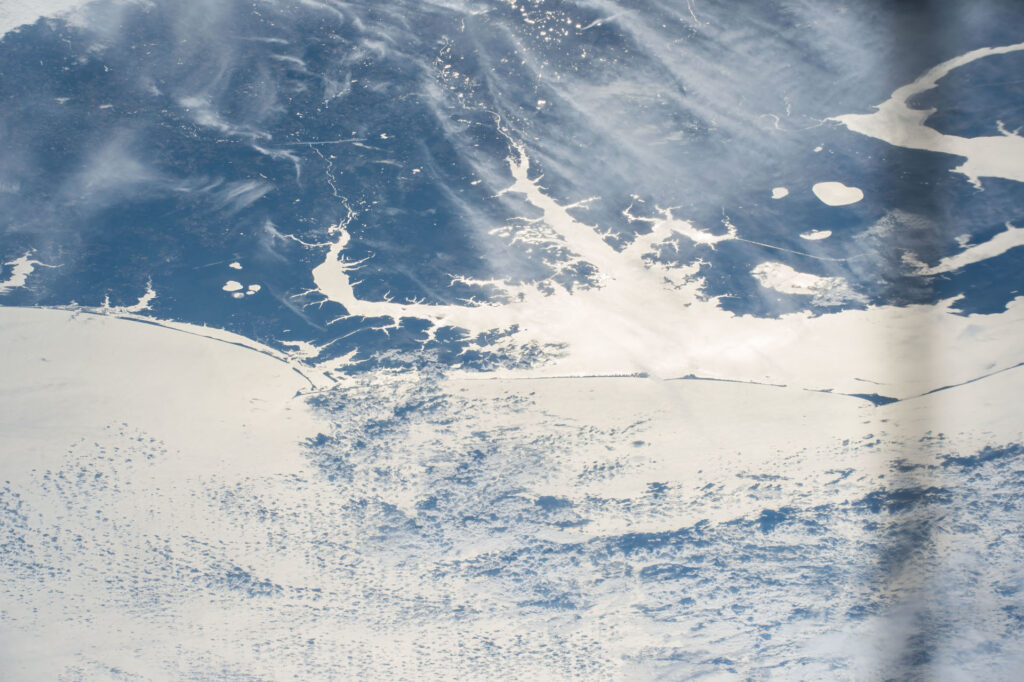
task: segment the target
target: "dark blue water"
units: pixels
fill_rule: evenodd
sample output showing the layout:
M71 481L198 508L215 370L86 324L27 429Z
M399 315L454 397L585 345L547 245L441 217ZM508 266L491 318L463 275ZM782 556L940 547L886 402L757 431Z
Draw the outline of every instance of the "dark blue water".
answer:
M547 192L562 202L598 197L574 213L621 248L643 224L626 221L623 209L650 216L656 204L714 233L729 219L746 241L722 242L714 251L677 236L659 256L672 263L705 259L706 296L720 296L725 309L767 317L805 309L819 314L864 305L931 303L957 295L963 312L997 312L1020 291L1018 252L930 280L911 275L901 258L908 251L930 264L959 250L956 235L982 241L1020 217L1020 184L991 179L982 193L948 170L960 163L953 157L897 149L824 121L828 116L865 111L936 63L974 48L1015 41L1024 22L1008 3L856 3L826 8L724 3L618 6L613 3L356 3L329 10L293 3L192 2L141 5L95 2L80 21L45 20L6 36L0 44L0 115L6 151L0 166L0 255L6 262L30 250L57 269L38 270L27 287L4 296L6 304L132 305L151 281L158 294L151 315L226 328L273 345L282 340L337 341L329 354L436 348L449 358L462 349L460 334L448 332L428 342L424 323L410 320L384 334L381 320L350 319L341 305L304 292L327 249L300 245L325 242L328 228L355 209L347 260L368 259L359 273L358 296L443 303L493 296L494 290L450 283L452 275L530 283L549 278L570 253L556 245L529 250L491 231L537 215L518 195L495 195L512 181L506 163L510 139L523 143ZM1013 79L1022 56L1006 55L962 68L913 104L940 108L930 123L950 134L991 134L996 118L1015 129L1021 88ZM830 304L765 290L748 272L769 259L815 275L845 278L858 297ZM864 190L864 202L828 208L810 193L812 183L835 179ZM237 301L220 290L227 279L262 285L262 293ZM564 287L590 281L586 267L567 270L553 280ZM811 229L831 229L831 239L812 243L797 236ZM790 188L790 197L773 202L768 193L777 184ZM225 266L237 259L246 269L236 273Z

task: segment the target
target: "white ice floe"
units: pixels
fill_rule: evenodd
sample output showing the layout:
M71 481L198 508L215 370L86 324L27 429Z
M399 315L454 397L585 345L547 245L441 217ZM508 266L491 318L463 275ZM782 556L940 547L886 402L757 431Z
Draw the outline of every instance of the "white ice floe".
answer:
M237 270L241 270L243 266L238 262L236 261L231 263L228 266L229 268Z
M0 281L0 295L4 295L15 289L24 287L28 278L34 271L37 265L46 265L41 262L31 258L31 251L18 258L4 263L4 266L9 266L9 272L5 280Z
M785 264L773 262L764 262L755 267L750 273L763 287L787 294L812 296L813 302L820 305L837 305L847 302L863 302L864 297L851 289L845 279L840 277L825 277L800 272Z
M1024 228L1017 228L1008 222L1005 224L1006 230L997 234L987 241L977 245L966 247L964 251L952 256L941 259L935 266L927 266L912 255L906 254L903 260L915 268L915 274L927 276L951 272L982 261L999 256L1014 248L1024 245Z
M862 190L856 187L848 186L840 182L834 181L816 183L812 188L813 192L818 199L829 206L844 206L859 202L863 199L864 195Z
M944 153L961 157L965 160L952 171L965 174L972 184L980 187L980 177L995 177L1024 182L1024 138L1004 130L1003 134L995 136L965 137L942 133L924 124L938 110L911 108L909 103L912 98L936 87L939 81L955 69L986 57L1024 50L1023 42L1004 46L980 48L941 63L926 72L913 82L894 91L888 100L875 107L876 111L869 114L847 114L829 119L840 123L852 131L899 147Z
M774 187L771 193L772 199L781 199L786 197L790 194L788 188L779 186L781 187Z
M222 286L222 290L226 292L236 292L241 290L245 287L239 282L234 280L229 280Z
M833 233L829 230L812 230L810 231L804 232L799 235L802 239L813 241L828 239Z

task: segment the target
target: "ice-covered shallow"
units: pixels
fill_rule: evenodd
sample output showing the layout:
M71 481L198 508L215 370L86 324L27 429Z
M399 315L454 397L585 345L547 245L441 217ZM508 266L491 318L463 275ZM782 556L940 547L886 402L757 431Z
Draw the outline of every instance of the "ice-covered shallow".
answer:
M0 445L4 479L21 481L33 471L51 468L61 461L67 450L129 429L158 441L168 454L162 466L207 473L243 466L251 472L288 472L297 467L298 441L316 433L318 423L298 394L311 388L310 382L287 363L233 343L146 323L74 311L0 307L0 344L4 349Z
M540 213L548 229L596 270L599 285L588 288L544 290L537 286L513 285L496 280L481 283L506 293L505 302L437 304L364 299L357 293L358 274L367 264L346 258L354 210L329 231L333 239L322 262L313 268L314 293L342 306L353 316L391 319L396 327L402 320L419 319L436 328L454 326L479 339L497 331L515 330L492 347L508 349L513 355L537 345L563 347L565 352L546 364L532 364L500 375L550 376L645 373L663 379L693 374L727 380L781 384L810 389L862 394L865 385L890 398L906 398L1011 367L1022 361L1018 331L1024 323L1024 299L1017 296L998 314L964 316L953 309L955 297L935 305L884 306L842 310L819 316L796 312L776 319L730 313L703 294L702 262L678 266L648 262L643 256L677 235L706 248L740 239L733 224L722 235L706 232L662 209L658 217L629 219L650 223L651 230L620 251L603 240L598 229L580 220L547 193L530 171L530 160L522 146L516 145L507 160L514 182L501 192L521 194ZM765 260L749 273L762 287L783 294L804 296L825 307L866 301L843 277L826 277L799 271L783 263ZM989 247L965 250L972 263L999 255L1016 243L1019 232L1010 226L1004 236L994 239ZM915 275L930 274L925 266L912 264Z
M443 679L456 670L470 677L614 678L711 674L872 677L925 669L941 676L1005 676L1023 653L1017 633L1021 540L1008 523L1019 514L1022 428L1014 401L1024 379L1020 368L913 400L877 407L857 398L789 388L695 379L665 381L636 377L511 380L445 378L427 362L419 372L375 371L316 394L308 411L292 397L303 383L285 364L249 349L138 322L59 311L3 309L5 353L3 501L2 668L5 679L110 678L334 677Z

